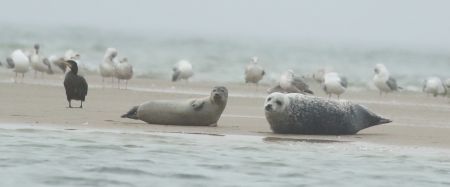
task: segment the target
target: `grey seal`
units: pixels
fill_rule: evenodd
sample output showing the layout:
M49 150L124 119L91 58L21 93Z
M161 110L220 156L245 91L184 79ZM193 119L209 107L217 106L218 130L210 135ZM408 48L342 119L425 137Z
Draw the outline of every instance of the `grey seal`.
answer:
M266 98L265 105L265 116L270 125L271 129L276 133L289 134L311 134L334 135L356 134L360 130L373 126L392 122L391 120L383 118L373 113L363 106L346 101L336 101L328 100L317 97L294 93L287 94L277 93L272 93Z
M134 107L127 113L121 116L123 118L130 118L144 121L151 124L171 125L194 126L217 126L217 122L226 106L228 97L228 91L226 87L219 86L213 88L209 97L184 100L159 100L149 101Z

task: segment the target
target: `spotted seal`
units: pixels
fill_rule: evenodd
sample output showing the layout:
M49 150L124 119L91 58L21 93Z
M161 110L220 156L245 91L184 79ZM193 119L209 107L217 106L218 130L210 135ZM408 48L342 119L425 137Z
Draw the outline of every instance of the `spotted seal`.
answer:
M355 134L361 130L373 126L391 122L391 120L383 118L373 113L363 106L346 101L338 101L328 100L317 97L294 93L287 94L277 93L272 93L266 98L265 105L265 116L270 125L273 132L287 134L325 134L334 135Z

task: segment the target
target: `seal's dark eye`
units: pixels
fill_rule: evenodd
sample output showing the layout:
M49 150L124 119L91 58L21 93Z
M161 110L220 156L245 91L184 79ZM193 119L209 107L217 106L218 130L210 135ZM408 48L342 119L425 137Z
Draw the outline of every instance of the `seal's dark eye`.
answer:
M282 102L278 100L276 102L277 105L282 105Z
M268 98L267 101L271 101L272 98Z

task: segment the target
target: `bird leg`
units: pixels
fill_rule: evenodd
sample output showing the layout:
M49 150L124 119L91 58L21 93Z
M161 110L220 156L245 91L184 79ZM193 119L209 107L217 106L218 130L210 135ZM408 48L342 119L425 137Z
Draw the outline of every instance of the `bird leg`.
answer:
M17 79L18 73L16 71L15 76L14 82L17 83Z
M21 82L23 83L24 77L24 73L22 73L22 78Z
M69 108L72 108L71 104L71 100L69 100Z
M112 81L111 86L112 84L112 88L114 88L114 76L112 76L112 80L111 78Z
M125 82L126 83L125 88L126 89L127 89L127 85L128 81L127 79Z
M83 101L81 101L81 104L79 108L83 108L83 104L82 106Z

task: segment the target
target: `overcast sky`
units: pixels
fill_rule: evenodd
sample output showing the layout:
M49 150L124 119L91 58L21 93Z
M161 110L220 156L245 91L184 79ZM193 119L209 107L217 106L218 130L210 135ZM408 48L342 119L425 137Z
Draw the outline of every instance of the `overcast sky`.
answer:
M180 33L197 36L206 35L253 37L278 39L285 38L304 40L358 43L375 43L426 46L450 49L450 1L442 0L220 0L111 0L0 0L2 7L0 13L0 23L5 25L11 23L22 25L36 24L45 26L49 25L53 26L62 24L125 30L138 31Z

